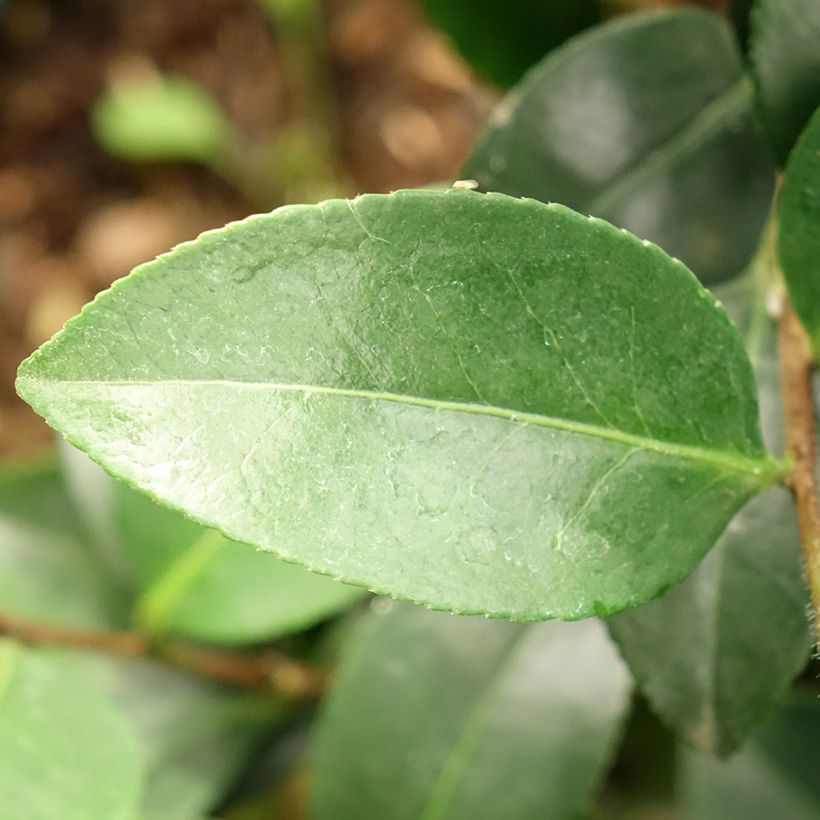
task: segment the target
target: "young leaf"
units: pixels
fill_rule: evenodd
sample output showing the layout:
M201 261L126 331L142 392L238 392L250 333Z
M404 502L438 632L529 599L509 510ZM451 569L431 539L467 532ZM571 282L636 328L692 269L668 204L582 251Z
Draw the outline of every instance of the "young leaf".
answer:
M815 697L795 697L783 711L767 722L754 741L727 762L719 762L692 752L684 752L682 756L682 794L688 817L700 820L820 820L820 781L817 777L817 763L820 758L820 710L815 692Z
M753 376L739 336L723 311L682 264L620 230L554 205L458 190L449 192L413 191L282 209L203 235L117 283L21 367L17 389L50 423L112 472L236 540L259 545L324 573L440 608L527 619L572 618L622 609L648 600L690 572L743 501L776 481L784 470L761 447Z
M759 104L770 139L781 165L785 164L791 149L809 118L820 103L820 4L815 0L755 0L751 21L750 55Z
M523 625L451 616L396 604L388 615L379 615L343 664L320 723L316 754L313 803L316 820L346 820L377 816L381 820L497 820L574 818L596 784L613 751L629 698L630 679L598 621Z
M16 465L5 465L0 472L0 608L18 615L76 627L108 627L124 621L123 607L111 578L96 558L90 547L88 534L81 525L70 501L60 471L52 461L37 460Z
M808 598L792 496L783 488L774 488L749 503L736 516L703 564L682 584L650 604L610 619L608 624L645 695L662 718L687 742L708 752L724 755L734 751L775 704L780 702L809 656L811 637L807 616ZM765 313L766 283L757 271L715 292L743 331L756 370L764 430L769 444L776 452L781 448L782 420L774 326Z
M339 583L225 538L218 532L204 528L174 511L159 506L147 497L118 482L114 488L114 503L124 552L142 590L136 608L137 619L153 634L173 633L210 642L238 643L270 640L308 628L346 608L366 593L363 589Z
M494 0L420 0L431 22L449 35L463 56L478 72L499 85L508 86L516 82L524 72L547 52L578 31L596 22L601 16L600 0L552 0L548 2L533 3L526 0L513 0L500 4Z
M136 816L142 782L142 765L136 741L124 720L65 659L24 647L7 639L0 639L0 786L5 816L29 820L45 820L58 817L62 820L130 820Z
M484 189L564 203L577 210L603 218L655 242L685 262L705 282L722 280L744 269L754 251L771 203L775 168L753 121L751 93L731 29L714 14L688 9L666 14L636 15L598 27L546 58L500 104L489 127L461 173L478 181Z
M791 155L786 170L778 207L778 252L791 303L808 332L815 356L820 361L820 108L818 108Z

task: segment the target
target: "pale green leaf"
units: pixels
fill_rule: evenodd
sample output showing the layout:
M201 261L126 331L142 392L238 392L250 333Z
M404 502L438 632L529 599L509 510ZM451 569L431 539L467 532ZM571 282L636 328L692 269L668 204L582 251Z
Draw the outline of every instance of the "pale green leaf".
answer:
M809 604L793 500L784 488L774 488L749 503L735 517L703 564L686 581L654 602L609 620L609 626L644 693L662 718L688 743L712 753L727 754L739 746L763 717L784 697L794 678L807 663L812 638L807 615ZM767 280L755 269L749 275L715 292L743 330L756 371L765 432L774 451L780 450L783 427L774 325L766 314Z
M9 820L130 820L136 816L142 782L142 762L136 740L123 717L99 695L81 673L64 658L25 648L7 639L0 639L0 791L3 817Z
M751 20L750 57L757 90L759 104L770 139L781 165L785 164L793 145L812 114L820 103L820 4L815 0L755 0Z
M548 56L500 103L488 128L461 173L478 181L484 189L560 202L608 220L656 243L685 262L705 282L719 281L740 272L752 256L771 203L775 168L752 116L751 91L731 29L716 15L694 9L660 14L636 15L596 28Z
M629 699L630 679L599 621L523 625L454 616L396 604L388 615L377 615L343 664L320 721L315 758L313 805L316 820L357 820L363 816L391 820L514 820L573 818L589 798L614 750Z
M816 358L820 361L820 109L819 107L794 149L786 169L778 210L778 253L791 304L807 330Z
M784 467L767 456L760 440L753 375L739 336L726 315L683 265L648 243L559 206L459 190L447 192L416 191L285 208L204 235L118 282L21 367L17 389L51 424L113 473L238 541L255 544L340 579L441 608L528 619L610 613L648 600L687 575L744 501L780 478Z

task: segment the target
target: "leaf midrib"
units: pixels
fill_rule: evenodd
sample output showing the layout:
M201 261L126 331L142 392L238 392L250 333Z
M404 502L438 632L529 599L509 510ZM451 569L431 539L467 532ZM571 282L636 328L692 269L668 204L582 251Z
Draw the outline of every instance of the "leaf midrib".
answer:
M735 452L676 443L634 434L593 424L509 409L494 405L442 400L394 393L317 385L223 379L108 380L49 380L20 375L17 381L17 388L21 396L34 405L37 399L26 397L25 383L122 387L177 387L212 386L271 390L282 392L296 392L390 402L440 411L455 412L499 418L510 422L577 434L609 441L675 458L704 463L752 478L761 489L775 484L788 474L790 467L788 460L777 460L765 454L757 457L743 455Z

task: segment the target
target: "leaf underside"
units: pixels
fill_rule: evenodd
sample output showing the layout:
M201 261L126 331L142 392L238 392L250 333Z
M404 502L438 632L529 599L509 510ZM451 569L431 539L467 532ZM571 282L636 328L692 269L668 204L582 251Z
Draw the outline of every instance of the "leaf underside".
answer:
M281 209L210 233L143 267L99 298L20 368L18 390L55 428L114 474L239 541L252 543L337 578L439 608L524 619L574 618L620 610L651 598L689 573L742 502L777 479L782 468L764 453L758 429L754 380L740 338L726 315L683 265L628 234L559 206L460 191L411 191Z

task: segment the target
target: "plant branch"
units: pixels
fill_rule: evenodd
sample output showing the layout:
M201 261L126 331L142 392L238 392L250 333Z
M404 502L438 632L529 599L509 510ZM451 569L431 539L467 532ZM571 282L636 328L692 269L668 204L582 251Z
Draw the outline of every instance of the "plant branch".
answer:
M816 430L811 385L813 362L807 337L790 305L786 304L779 322L779 345L787 452L794 460L794 468L787 482L795 497L802 549L811 593L816 626L820 631L820 510L818 506L818 483L816 471Z
M27 643L90 650L123 657L149 657L158 659L194 674L225 684L240 687L266 690L292 700L305 700L319 697L325 689L326 676L318 669L292 660L276 652L243 653L210 648L183 641L171 640L155 641L143 633L136 631L103 631L82 629L43 623L0 612L0 634Z

